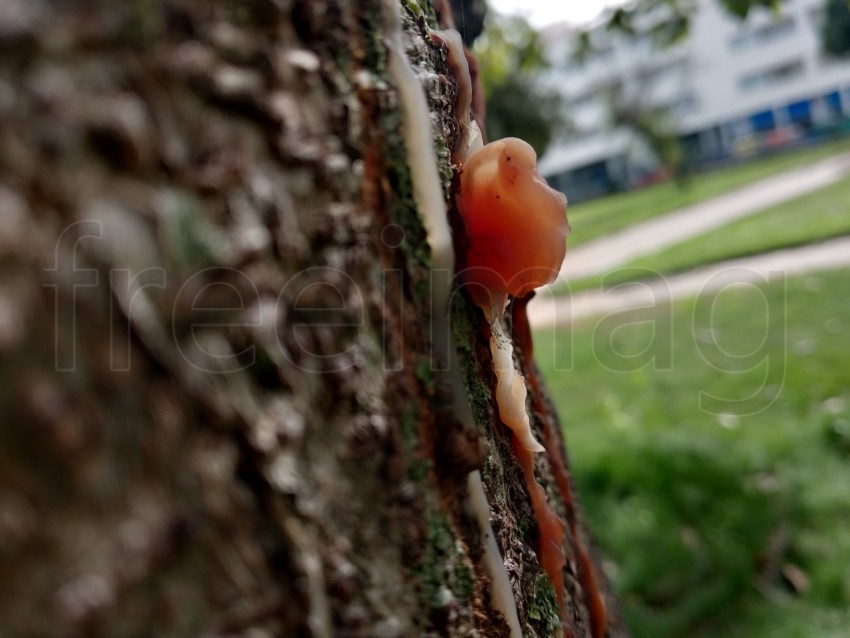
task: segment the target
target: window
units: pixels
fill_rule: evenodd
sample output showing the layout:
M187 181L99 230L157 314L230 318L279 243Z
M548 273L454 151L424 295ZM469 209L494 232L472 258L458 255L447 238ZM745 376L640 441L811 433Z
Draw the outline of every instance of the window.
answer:
M674 101L670 106L670 110L676 115L683 115L694 111L698 108L699 103L695 96L691 94L688 94Z
M803 74L806 69L802 60L797 60L788 62L743 76L739 79L738 83L741 90L747 91L784 82Z
M804 100L787 105L785 108L788 118L792 123L799 124L808 124L811 120L811 104L809 100Z
M825 105L832 114L839 115L842 113L842 101L840 91L835 91L824 96L823 99Z
M770 131L776 128L774 114L772 110L768 110L753 115L749 117L750 126L752 131L760 133Z
M571 131L564 135L564 139L571 144L575 144L584 143L600 136L600 131L596 129L577 129L572 131Z
M760 27L754 28L744 28L731 38L729 45L733 49L743 49L762 45L781 38L794 32L796 27L796 24L793 18L785 17Z
M644 84L650 84L657 81L665 75L681 72L684 67L684 62L680 60L675 60L641 66L636 69L637 80Z

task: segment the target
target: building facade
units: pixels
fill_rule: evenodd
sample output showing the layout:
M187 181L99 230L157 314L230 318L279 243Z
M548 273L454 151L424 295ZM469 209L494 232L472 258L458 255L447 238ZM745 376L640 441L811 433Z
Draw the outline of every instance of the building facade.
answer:
M540 163L542 173L575 201L652 181L658 174L658 161L640 137L626 128L613 126L611 114L614 98L632 108L664 113L689 163L697 166L749 156L796 141L835 134L844 129L850 115L850 59L833 59L822 53L820 32L825 0L785 0L779 13L758 9L742 22L726 13L716 0L697 0L689 37L670 48L658 48L649 32L664 16L647 16L634 37L608 32L601 26L590 30L591 52L582 63L574 61L575 34L557 26L543 33L552 67L543 81L561 94L575 131L552 144Z

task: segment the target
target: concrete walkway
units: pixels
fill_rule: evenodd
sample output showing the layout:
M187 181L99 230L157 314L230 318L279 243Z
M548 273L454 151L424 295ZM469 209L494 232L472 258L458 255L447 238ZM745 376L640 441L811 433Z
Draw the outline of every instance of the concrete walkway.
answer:
M558 279L562 281L575 280L604 273L630 262L636 258L657 252L667 247L770 207L835 183L850 174L850 153L845 153L761 181L708 201L637 224L614 234L594 240L568 251Z
M687 272L651 280L626 283L607 290L596 290L581 292L569 297L555 297L550 290L542 290L528 306L529 320L535 328L559 325L566 325L627 310L647 309L667 304L678 298L716 292L727 286L746 284L763 284L781 277L850 267L850 235L824 242L770 252L759 255L717 263Z

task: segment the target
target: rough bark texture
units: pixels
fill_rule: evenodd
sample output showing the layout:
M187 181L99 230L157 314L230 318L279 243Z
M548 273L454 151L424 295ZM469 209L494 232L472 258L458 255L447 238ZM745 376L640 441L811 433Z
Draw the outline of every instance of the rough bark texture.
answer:
M465 504L465 474L481 466L497 533L528 637L559 634L552 587L536 562L534 517L507 430L493 417L490 362L480 313L459 295L452 313L479 429L468 433L439 407L450 404L431 370L427 332L429 252L414 204L399 128L401 113L386 71L381 6L377 0L95 1L0 0L0 586L0 636L503 636L507 629L491 609L478 529ZM410 2L403 10L412 55L430 96L448 200L452 177L447 150L454 138L454 84L446 75L445 52L423 36L433 9ZM573 547L565 550L571 628L580 636L590 636ZM560 515L569 517L541 455L536 472ZM623 635L615 621L608 634Z

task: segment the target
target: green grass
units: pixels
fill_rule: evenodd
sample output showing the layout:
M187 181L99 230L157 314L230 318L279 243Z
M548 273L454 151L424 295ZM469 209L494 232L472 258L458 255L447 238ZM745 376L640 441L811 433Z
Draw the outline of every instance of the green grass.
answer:
M580 495L600 545L609 558L608 573L621 595L627 619L636 638L709 637L753 638L846 636L850 618L850 390L850 271L821 274L755 288L751 286L728 289L712 297L686 301L651 314L610 316L574 329L539 331L535 336L537 357L558 402ZM797 569L809 579L803 591L795 591L786 575Z
M636 260L628 265L661 273L680 271L694 266L820 240L843 234L850 233L850 180L844 180L835 184L798 198L770 208L695 238L680 243L653 255Z
M670 182L640 190L569 206L568 214L572 228L569 244L574 246L624 228L637 222L712 198L787 170L802 167L829 156L850 149L850 140L846 138L812 147L798 149L701 174L696 175L682 188Z
M609 273L570 283L570 291L614 285L639 278L672 273L719 261L812 242L850 233L850 180L844 180L814 192L764 210L699 236L679 243L653 254L633 261Z

